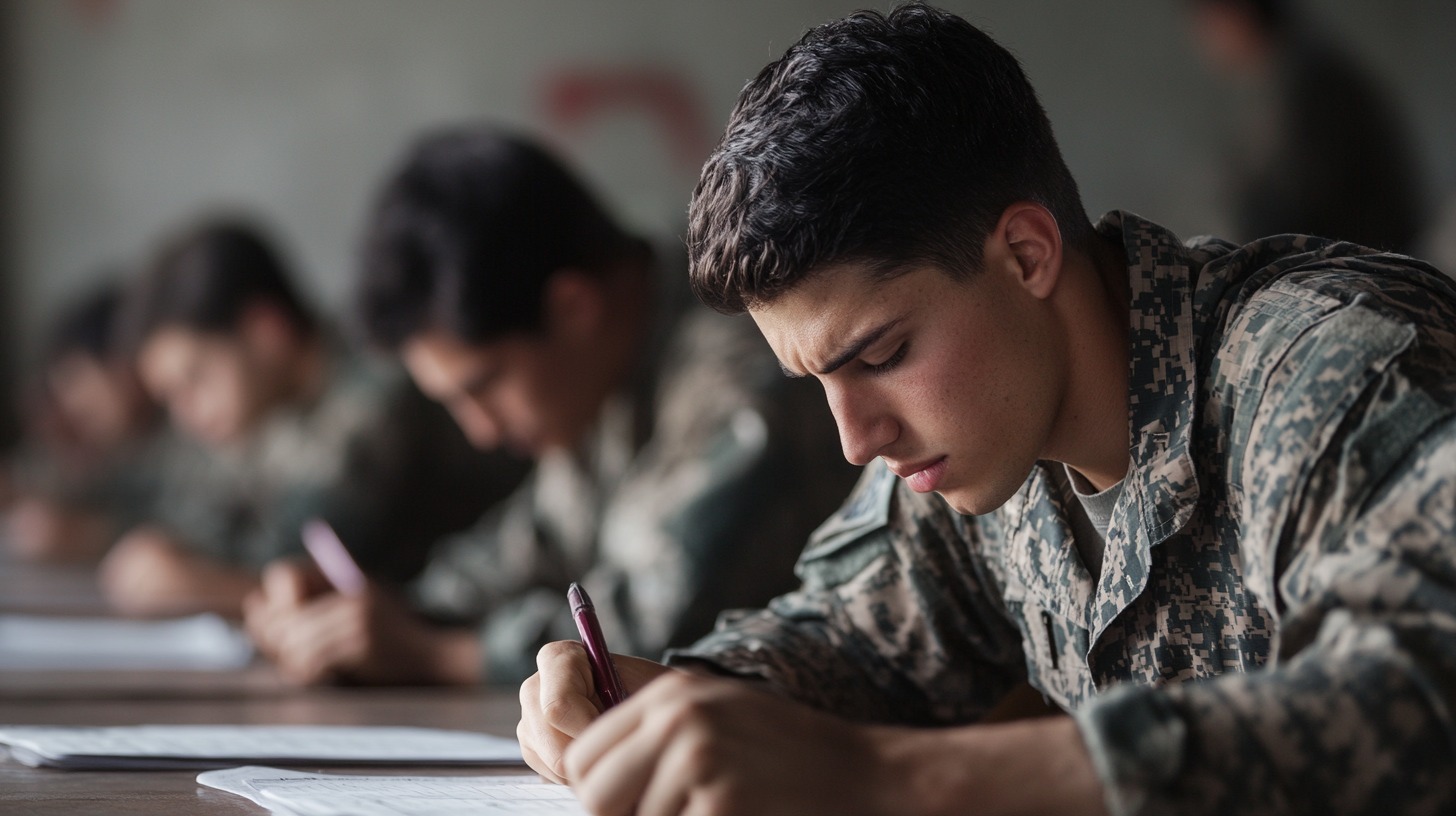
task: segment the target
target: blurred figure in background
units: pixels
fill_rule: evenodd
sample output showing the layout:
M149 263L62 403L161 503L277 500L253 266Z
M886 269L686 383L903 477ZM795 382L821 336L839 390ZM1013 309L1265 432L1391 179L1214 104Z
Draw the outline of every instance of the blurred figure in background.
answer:
M117 350L115 327L122 289L120 282L109 282L65 307L48 330L34 383L21 413L27 418L26 443L8 476L12 492L8 504L6 542L12 555L25 560L52 562L88 562L97 560L122 530L139 521L154 499L169 443L159 411L143 392L131 360Z
M419 141L382 192L368 227L361 291L364 320L375 342L398 353L422 390L445 405L479 448L505 447L536 459L534 471L513 498L437 550L412 590L412 602L373 589L352 597L326 591L318 576L295 564L272 569L248 611L249 630L287 675L301 681L516 683L532 672L538 647L575 632L564 592L579 579L594 598L608 639L620 650L650 656L707 632L719 610L768 599L792 582L791 567L804 536L845 496L856 474L839 459L833 421L812 383L788 380L750 321L720 316L692 303L682 269L661 269L646 242L623 231L564 167L530 142L484 127L431 134Z
M1405 253L1413 252L1425 226L1420 168L1412 135L1393 98L1352 54L1304 20L1296 4L1284 0L1192 0L1194 30L1198 45L1213 68L1236 83L1245 104L1247 117L1235 161L1232 195L1234 226L1243 241L1283 233L1312 234Z
M256 586L259 569L270 560L301 552L300 527L313 516L327 520L349 544L362 568L385 581L403 581L418 569L429 542L465 525L515 484L520 469L486 459L470 449L448 418L414 389L399 368L351 354L301 299L280 256L253 226L221 218L200 223L172 240L127 298L123 329L145 389L166 409L174 426L200 444L196 457L169 470L151 519L125 534L101 565L101 587L118 610L136 615L208 610L239 617L243 597Z
M1429 260L1439 268L1445 270L1448 275L1456 275L1456 190L1447 194L1445 205L1440 208L1427 233L1418 252L1419 256Z

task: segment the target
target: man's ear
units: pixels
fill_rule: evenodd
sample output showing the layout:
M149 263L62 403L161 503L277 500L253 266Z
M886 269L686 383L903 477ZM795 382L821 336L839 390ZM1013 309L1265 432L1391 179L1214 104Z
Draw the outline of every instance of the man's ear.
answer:
M296 352L298 332L282 309L267 301L257 301L245 307L239 317L237 327L237 339L256 354L270 360L276 360L293 356Z
M553 273L548 280L544 294L543 317L545 328L553 335L567 338L593 340L600 335L605 318L606 296L601 280L586 271L574 268L563 268Z
M1060 274L1063 260L1063 243L1055 217L1042 205L1031 202L1017 202L1004 211L993 234L1016 264L1020 283L1028 292L1039 299L1046 299L1054 290Z

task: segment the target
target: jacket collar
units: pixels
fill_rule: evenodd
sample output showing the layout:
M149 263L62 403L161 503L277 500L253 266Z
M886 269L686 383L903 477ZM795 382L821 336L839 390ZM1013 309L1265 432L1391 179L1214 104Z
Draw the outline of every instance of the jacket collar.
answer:
M1027 550L1012 569L1040 603L1090 630L1089 645L1147 587L1153 549L1185 526L1192 517L1201 495L1192 454L1198 376L1193 297L1197 274L1205 259L1164 228L1126 212L1113 211L1097 222L1097 232L1123 245L1129 284L1129 329L1128 333L1130 464L1122 496L1114 510L1106 540L1101 575L1093 587L1070 542L1071 529L1066 519L1076 499L1062 489L1052 470L1062 466L1042 462L1024 488L1019 511L1008 507L1019 519ZM1030 510L1044 500L1060 510L1059 518L1042 518Z

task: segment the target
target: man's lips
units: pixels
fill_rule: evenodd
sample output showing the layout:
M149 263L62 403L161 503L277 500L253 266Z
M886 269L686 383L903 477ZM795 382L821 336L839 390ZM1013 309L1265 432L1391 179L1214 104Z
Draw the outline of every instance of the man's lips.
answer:
M892 465L891 470L906 481L907 485L913 490L920 493L927 493L935 490L945 473L947 460L943 455L937 459L911 465L896 466Z

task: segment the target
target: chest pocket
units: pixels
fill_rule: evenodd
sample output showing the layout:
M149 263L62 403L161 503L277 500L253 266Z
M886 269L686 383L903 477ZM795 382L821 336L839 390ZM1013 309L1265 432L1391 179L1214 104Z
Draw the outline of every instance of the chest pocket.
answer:
M1008 599L1007 608L1020 627L1028 683L1033 687L1066 710L1073 710L1094 691L1085 663L1089 634L1087 630L1034 602Z
M1019 627L1028 683L1064 708L1072 710L1094 691L1086 663L1090 635L1085 617L1094 587L1074 548L1071 528L1065 519L1050 510L1060 505L1051 494L1055 486L1041 465L1023 487L999 512L1007 514L1006 570L1004 595L1007 611Z

